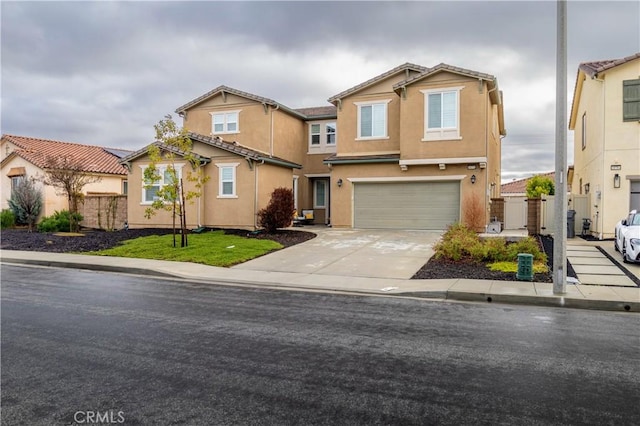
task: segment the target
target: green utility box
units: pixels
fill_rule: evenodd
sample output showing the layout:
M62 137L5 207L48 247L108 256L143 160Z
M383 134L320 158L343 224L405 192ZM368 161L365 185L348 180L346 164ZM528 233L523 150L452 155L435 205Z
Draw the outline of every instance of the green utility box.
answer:
M518 280L522 280L533 281L533 255L526 253L520 253L517 255L518 259L518 267L516 277Z

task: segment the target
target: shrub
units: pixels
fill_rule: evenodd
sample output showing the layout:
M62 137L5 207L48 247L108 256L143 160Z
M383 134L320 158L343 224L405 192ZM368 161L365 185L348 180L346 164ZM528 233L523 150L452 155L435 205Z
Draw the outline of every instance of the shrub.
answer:
M15 224L15 216L13 212L11 210L7 209L3 209L0 213L0 229L4 229L13 227Z
M38 231L43 232L71 232L71 221L72 215L67 209L62 211L57 211L52 215L44 218L38 225ZM83 216L78 213L74 213L73 217L76 224L83 220Z
M477 253L482 250L480 241L476 233L464 224L460 223L450 225L440 241L434 246L435 258L444 258L458 261L465 257L471 256L471 253Z
M547 257L545 253L540 250L540 246L537 240L530 236L511 244L507 247L508 251L508 259L505 260L517 261L517 255L520 253L528 253L534 255L534 261L542 262L547 263Z
M504 261L492 263L487 265L491 271L510 272L516 273L518 266L517 262ZM537 274L544 273L548 272L548 268L546 264L542 263L533 263L533 272Z
M550 195L554 195L555 188L554 185L554 181L550 178L545 176L537 175L529 179L526 186L526 191L527 197L532 198L537 198L544 194Z
M271 195L271 198L266 208L262 209L258 212L258 222L260 227L264 228L267 232L271 233L275 232L278 228L282 228L290 226L293 218L294 202L293 191L290 189L281 187L275 189Z
M27 225L30 233L41 211L42 205L42 193L41 189L37 188L33 179L29 179L23 178L18 181L11 193L11 197L8 201L10 207L18 223Z
M485 220L485 210L480 198L477 193L473 193L467 196L466 195L463 205L463 216L465 225L472 230L477 231L484 231L486 223Z
M504 238L496 237L488 238L484 241L484 245L486 253L486 257L485 260L497 262L507 260L509 256L507 249L506 241Z

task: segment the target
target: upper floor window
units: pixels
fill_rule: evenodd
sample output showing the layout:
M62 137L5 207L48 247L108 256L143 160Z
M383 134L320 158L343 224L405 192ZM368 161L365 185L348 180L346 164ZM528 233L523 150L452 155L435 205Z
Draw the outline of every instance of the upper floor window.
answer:
M158 192L161 188L174 182L174 177L179 180L181 177L181 173L182 165L175 165L175 173L171 170L169 165L158 165L157 169L159 177L155 182L144 178L144 170L148 167L143 165L142 202L144 204L149 204L159 199Z
M357 124L358 128L357 139L380 139L387 138L387 105L392 100L383 100L385 101L369 102L356 102L358 109L358 122Z
M623 81L623 121L640 121L640 78L635 80L627 80Z
M462 87L453 87L455 88L424 90L420 90L425 96L425 129L424 140L445 140L460 139L459 116L459 93Z
M337 130L336 132L336 122L322 122L318 123L309 123L309 151L318 153L335 152Z
M212 134L239 133L239 111L225 111L227 112L211 113L212 117Z
M586 112L582 115L581 124L581 134L582 150L586 149L587 143L587 125Z
M219 163L215 165L219 168L219 189L218 198L237 198L236 187L236 169L240 163Z

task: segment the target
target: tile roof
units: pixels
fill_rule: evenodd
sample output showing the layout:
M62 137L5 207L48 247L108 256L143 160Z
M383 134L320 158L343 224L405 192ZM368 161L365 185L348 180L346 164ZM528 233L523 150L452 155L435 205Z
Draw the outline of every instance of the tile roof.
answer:
M414 71L422 73L428 70L426 67L410 63L405 63L373 78L366 81L329 98L328 101L331 103L337 102L338 100L356 92L380 81L404 71Z
M582 70L587 76L592 77L597 76L598 73L602 72L614 67L618 66L636 59L640 58L640 52L631 55L623 58L618 59L600 60L596 61L584 62L579 65L579 70Z
M294 110L304 115L309 119L312 119L322 117L337 117L337 108L332 105L330 106L313 107L305 108L301 108Z
M192 132L187 133L191 140L200 142L252 160L257 161L263 161L267 163L286 167L302 169L302 165L275 156L271 156L267 154L241 145L236 142L225 141L218 137L212 136L207 136ZM145 147L120 160L123 165L147 153L149 147ZM183 155L186 153L173 149L175 148L159 143L161 142L153 142L163 149L169 149L179 155ZM201 162L207 163L211 161L209 157L199 156Z
M10 142L18 148L12 153L43 169L47 168L47 161L48 157L69 157L73 162L77 162L82 165L82 171L92 173L110 174L119 175L127 175L127 170L118 162L119 158L111 153L105 148L98 146L51 140L4 134L1 140Z
M514 194L526 194L526 188L527 184L531 177L528 178L520 179L501 185L501 195ZM555 181L555 172L550 172L548 173L540 174L540 176L548 177Z
M214 89L177 108L175 112L179 114L200 103L218 94L222 94L229 93L264 104L276 107L301 118L306 118L304 115L292 109L269 98L263 97L239 90L223 85L221 85Z

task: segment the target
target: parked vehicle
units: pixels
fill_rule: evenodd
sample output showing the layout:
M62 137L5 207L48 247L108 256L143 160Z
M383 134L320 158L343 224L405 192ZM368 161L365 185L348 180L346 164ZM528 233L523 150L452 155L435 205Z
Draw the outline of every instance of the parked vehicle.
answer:
M632 210L627 218L623 219L616 224L615 229L615 235L614 246L615 250L621 252L622 256L624 262L640 262L640 214L636 210Z

